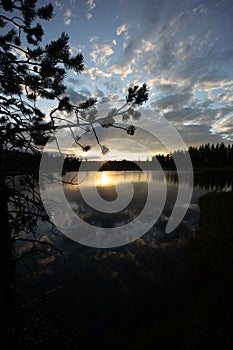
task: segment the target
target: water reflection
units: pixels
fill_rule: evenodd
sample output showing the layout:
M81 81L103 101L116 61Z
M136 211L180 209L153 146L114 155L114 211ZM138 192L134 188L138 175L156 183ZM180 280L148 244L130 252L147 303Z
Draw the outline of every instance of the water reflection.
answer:
M91 171L87 172L82 172L76 173L72 172L68 173L64 176L64 181L67 181L66 188L73 187L75 184L77 187L80 182L86 187L97 186L97 188L109 187L113 187L117 186L119 182L125 183L129 182L133 183L158 182L164 181L164 175L168 185L173 185L177 186L178 183L190 186L188 173L186 177L184 171L183 173L182 180L178 179L177 171L165 171L164 173L159 171L110 171L94 172ZM208 190L232 190L233 184L233 171L209 171L201 170L199 171L194 171L194 187L199 187Z
M91 172L67 173L64 177L64 191L67 199L75 213L83 220L94 226L105 227L117 227L122 226L130 222L139 215L145 205L147 198L148 182L158 189L157 194L160 195L162 185L166 180L167 194L166 202L162 213L158 221L152 231L158 233L163 234L167 222L170 216L176 200L178 187L182 186L184 190L190 188L189 177L184 171L181 181L179 180L176 171L166 171L165 173L158 171L113 171ZM191 203L181 203L178 205L188 208L188 212L180 225L185 231L195 229L198 221L198 200L200 196L209 191L216 190L231 190L233 181L232 173L220 172L210 172L200 171L194 173L194 189ZM127 187L129 182L132 184L134 192L132 199L126 207L118 212L109 214L97 210L92 208L84 201L80 192L78 183L80 183L88 189L96 187L99 194L104 200L111 202L117 198L117 186L120 182L126 192L122 192L127 194Z
M153 179L146 174L141 172L135 172L131 171L127 172L114 172L104 171L102 172L85 172L77 174L70 173L64 176L64 190L67 199L73 209L81 219L93 225L101 227L118 227L130 222L139 215L145 204L147 197L147 183ZM127 194L129 181L132 185L134 194L135 194L130 202L124 209L114 213L105 213L92 208L83 199L78 185L73 186L72 184L68 184L71 180L72 178L74 183L80 183L88 189L86 190L96 187L99 194L103 199L109 202L109 203L117 198L117 186L120 182L123 187L123 193Z
M194 171L194 188L199 188L204 189L208 191L232 191L233 187L233 171L228 171L230 170L224 171L225 170L219 171L210 171L200 170L198 171ZM167 183L177 185L179 182L178 176L176 172L172 171L167 171L166 174L166 179ZM188 185L188 182L184 179L183 183L187 183Z
M202 172L204 171L194 172L194 181L195 185L201 187L199 188L208 189L208 191L232 191L233 187L233 171L210 171Z
M164 230L176 198L178 185L186 187L191 186L184 177L182 183L178 183L177 173L171 171L165 173L167 185L167 200L163 211L155 226L148 233L130 245L112 249L96 249L83 246L76 243L63 236L59 240L50 235L43 239L49 239L64 252L67 258L65 265L62 257L46 257L38 254L38 280L35 275L35 267L31 260L18 268L18 280L27 280L21 287L22 304L26 304L23 295L29 295L32 301L36 300L36 303L30 302L28 307L23 309L24 316L30 326L36 309L57 329L62 335L65 329L69 335L70 328L74 327L73 333L78 335L77 341L82 342L87 345L85 340L99 336L104 339L106 327L113 331L117 328L135 334L145 327L146 330L160 318L186 315L191 304L189 286L190 280L186 263L187 258L182 247L181 241L175 238L182 238L196 230L199 219L198 202L200 196L211 190L227 190L232 189L233 178L231 173L213 173L195 172L195 183L192 200L186 215L176 231L169 235L164 235ZM64 181L76 183L75 185L64 183L64 189L68 200L74 211L85 220L96 225L109 227L115 225L120 225L132 219L143 207L147 197L147 180L159 187L164 179L163 173L149 171L144 173L132 171L128 172L100 172L96 174L92 172L83 173L83 181L87 187L96 186L101 196L105 199L111 201L117 196L116 187L120 180L127 187L127 180L134 185L134 197L128 207L114 215L101 213L90 208L83 200L77 184L77 174L69 173L64 177ZM46 232L45 226L40 230ZM38 295L46 296L38 299ZM25 245L24 249L31 248ZM39 332L35 332L35 338ZM31 305L35 308L30 310Z
M130 222L136 218L144 208L147 199L148 191L148 183L152 184L156 190L156 195L160 198L162 195L165 176L163 172L157 171L147 171L143 172L139 171L105 171L101 172L81 172L76 174L72 173L66 174L64 178L64 191L69 202L72 208L81 219L92 225L102 227L120 227ZM70 184L71 180L76 184L80 183L88 189L90 189L96 186L100 196L105 200L111 202L117 198L117 186L120 182L124 189L123 194L127 195L129 181L133 187L133 197L129 204L122 210L118 212L109 214L107 213L101 212L89 206L82 197L78 185L74 186ZM173 208L177 196L178 184L167 180L167 199L163 214L161 217L160 221L167 222L163 217L169 217ZM187 188L190 185L185 181L185 177L183 177L183 182L178 185ZM159 210L159 208L155 208L154 211ZM164 227L162 229L164 232Z
M158 172L152 172L130 171L107 171L97 172L89 171L87 172L74 172L66 173L63 178L65 185L65 189L69 187L74 185L78 186L79 183L82 183L82 186L91 187L95 186L99 188L104 187L111 187L118 186L119 182L124 183L129 183L127 182L136 183L144 183L147 181L152 181L156 175L156 178L163 177L162 173Z
M97 186L102 186L100 187L108 186L112 184L112 179L110 179L110 178L107 174L106 172L101 172L98 180L97 178L95 182Z

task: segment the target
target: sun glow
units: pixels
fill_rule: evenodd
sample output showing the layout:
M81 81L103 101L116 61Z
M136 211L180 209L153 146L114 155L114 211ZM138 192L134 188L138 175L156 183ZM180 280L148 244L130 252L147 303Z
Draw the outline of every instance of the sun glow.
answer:
M103 171L101 172L99 172L96 177L95 185L98 186L104 187L109 186L111 186L113 182L110 176L108 176L107 172Z

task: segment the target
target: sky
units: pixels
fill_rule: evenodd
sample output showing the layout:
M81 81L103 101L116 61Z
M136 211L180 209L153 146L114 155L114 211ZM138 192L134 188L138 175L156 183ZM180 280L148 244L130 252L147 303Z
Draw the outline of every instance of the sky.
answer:
M123 103L128 85L147 83L149 87L149 101L141 112L141 120L136 123L139 127L155 128L155 120L158 126L160 118L166 118L180 134L187 146L221 142L228 143L233 142L233 111L232 107L233 97L233 0L227 0L111 0L70 0L66 1L57 0L53 1L55 16L52 20L44 24L46 41L56 39L61 31L66 31L70 37L71 53L83 52L84 57L85 71L80 75L69 72L66 79L67 93L73 102L77 103L91 96L96 96L100 104L104 104L110 108ZM150 145L153 152L163 151L163 147L158 140L150 138L140 130L134 136L135 145L123 133L112 130L106 134L99 132L108 148L109 144L111 150L107 157L116 158L144 154L143 150L136 143L146 139L144 146ZM98 159L98 151L90 157ZM46 1L38 1L42 6Z

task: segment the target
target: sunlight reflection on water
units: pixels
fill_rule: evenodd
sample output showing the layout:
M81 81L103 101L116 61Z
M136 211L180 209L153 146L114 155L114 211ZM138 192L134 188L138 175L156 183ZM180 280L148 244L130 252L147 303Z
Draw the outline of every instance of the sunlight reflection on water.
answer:
M144 183L147 181L152 181L152 172L147 172L146 174L142 172L138 171L107 171L95 172L90 171L86 172L81 172L73 173L75 172L67 173L64 177L64 181L67 182L65 185L65 189L73 185L69 185L68 182L72 182L78 185L79 182L82 182L82 186L91 187L95 186L98 187L112 187L117 186L119 182L126 183L130 182L135 183ZM159 171L158 174L159 177Z
M164 172L160 171L108 171L96 172L88 171L90 172L68 173L64 176L64 189L67 199L75 213L83 220L91 224L101 227L119 227L131 221L139 215L143 208L147 199L148 191L148 184L152 185L156 190L156 194L159 198L162 196L164 181L166 181L167 191L167 199L164 211L166 216L169 216L176 200L178 187L179 182L173 181L174 174L167 172L164 178ZM118 194L117 187L120 183L123 189L120 194L127 197L129 189L129 182L133 187L133 195L131 200L125 208L115 213L104 213L91 207L84 201L78 183L80 183L90 193L95 186L99 194L104 200L110 202L116 200ZM189 183L185 181L185 176L179 185L181 187L189 189ZM77 185L68 184L71 181Z

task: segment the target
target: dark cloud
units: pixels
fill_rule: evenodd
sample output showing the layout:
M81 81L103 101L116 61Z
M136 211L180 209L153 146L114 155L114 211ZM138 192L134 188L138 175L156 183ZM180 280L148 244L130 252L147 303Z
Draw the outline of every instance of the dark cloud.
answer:
M124 57L124 61L126 59L131 59L133 57L135 48L139 47L138 46L138 39L133 37L133 38L130 39L127 43L125 47L123 53Z
M182 108L184 109L170 111L164 114L164 117L171 122L182 123L185 121L193 121L198 117L200 116L200 111L199 109L187 108Z
M84 86L85 83L84 80L83 80L79 78L78 79L76 78L68 78L67 81L69 83L76 86Z
M97 87L96 88L96 94L95 92L96 97L101 97L101 98L105 96L104 92Z
M126 87L124 82L124 86L120 80L114 77L113 77L104 82L104 86L109 94L116 95L122 95L122 88L125 87Z
M78 92L73 89L72 87L68 87L66 91L66 95L69 96L70 99L73 104L77 104L86 100L90 98L91 96L90 92L88 90L84 89Z
M221 140L220 139L218 134L212 134L210 126L204 125L185 125L187 126L182 126L178 127L178 131L179 131L183 139L187 145L198 145L208 143L217 143Z
M100 101L102 103L107 103L111 102L110 98L105 96L103 96Z
M154 102L154 105L161 110L168 109L172 109L174 110L179 109L184 106L189 102L192 97L192 94L190 93L184 93L182 94L178 94L170 95L166 96L161 99Z

